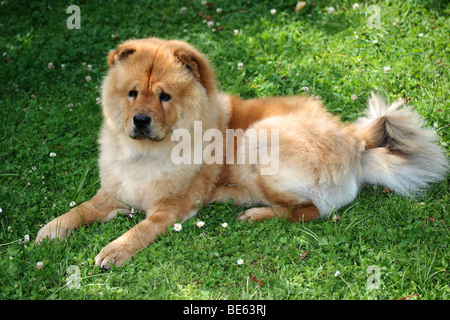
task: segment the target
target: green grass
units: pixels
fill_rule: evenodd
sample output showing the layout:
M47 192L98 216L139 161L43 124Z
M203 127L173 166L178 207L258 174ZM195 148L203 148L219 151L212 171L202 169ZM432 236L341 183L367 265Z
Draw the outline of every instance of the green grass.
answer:
M329 110L349 122L362 114L370 91L378 88L392 99L407 97L429 125L437 130L443 147L449 150L449 7L444 1L380 1L380 29L368 29L366 9L375 2L361 3L357 11L352 8L353 1L316 1L298 14L294 13L295 1L215 1L213 6L202 6L199 1L76 1L81 10L81 30L68 30L66 24L68 3L61 1L37 1L25 2L6 0L0 5L0 53L7 52L0 59L0 183L0 299L411 299L449 299L449 249L448 180L433 185L417 200L383 192L383 187L366 186L354 202L338 212L340 219L335 224L330 220L301 225L275 220L254 224L241 224L234 219L241 209L231 204L215 204L200 211L197 216L185 222L180 233L173 230L119 268L106 271L94 267L94 258L101 248L143 219L143 213L118 217L109 223L89 225L73 232L66 240L36 246L33 242L40 225L67 211L72 200L78 204L94 195L99 186L97 162L98 151L97 140L101 119L99 87L106 71L105 54L123 40L151 36L184 39L207 53L216 70L221 89L246 97L299 94L308 86L310 93L321 97ZM367 290L368 268L374 265L379 268L381 281L379 290ZM80 289L69 289L67 269L72 265L80 268ZM215 21L215 33L203 21L207 15ZM201 229L195 225L200 219L206 223ZM239 62L245 64L242 72L236 68ZM330 6L336 9L332 15L327 12ZM182 7L188 8L184 14L178 14ZM21 241L26 235L32 238L27 242ZM242 265L237 265L237 259L245 259ZM275 7L276 15L269 13Z

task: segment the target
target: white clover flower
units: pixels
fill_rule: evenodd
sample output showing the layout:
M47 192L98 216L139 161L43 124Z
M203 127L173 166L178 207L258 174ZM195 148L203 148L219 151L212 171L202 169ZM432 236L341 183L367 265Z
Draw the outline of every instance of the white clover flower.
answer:
M207 26L210 28L214 26L214 21L207 21Z
M93 66L89 64L87 66L87 70L90 71L92 71Z
M38 270L42 269L43 267L43 262L37 262L36 267Z
M205 0L201 1L201 5L206 6L208 4L207 1L203 1Z
M3 52L3 57L7 56L7 52Z
M24 237L23 242L28 242L30 239L30 237L27 233Z
M225 228L229 225L225 222L220 225L224 228Z
M359 8L359 4L358 3L354 3L352 6L353 9L356 10Z
M237 262L238 265L243 265L244 264L244 260L242 259L238 259Z
M11 226L8 226L7 228L8 232L12 232L13 231Z
M56 153L52 152L48 155L51 157L56 157Z
M419 35L419 37L423 37L424 34L423 33L419 33L418 37Z
M69 207L72 207L76 205L76 202L75 201L71 201L69 205L71 206Z
M179 15L180 13L181 15L185 13L187 9L186 7L182 7L179 11Z
M331 14L333 14L335 12L335 8L333 7L329 7L328 9L328 13Z
M300 89L305 92L309 92L309 88L306 86L304 86Z
M51 62L48 63L48 68L49 70L54 69L54 64Z
M273 16L274 15L277 13L276 9L271 9L270 12Z
M351 97L351 98L353 101L359 98L358 97L356 94L355 95L354 93Z
M88 76L84 79L88 82L92 80L93 79L89 76Z
M334 276L337 277L339 274L340 276L340 271L339 270L335 272Z
M237 36L239 34L239 30L235 29L234 32L234 36Z
M1 208L0 209L0 213L2 213L3 212Z
M217 13L221 13L222 12L222 8L217 8L216 11Z
M198 221L196 225L199 229L200 228L204 226L205 224L206 223L202 221Z
M60 64L61 70L65 70L65 64L61 64L61 66Z
M388 73L392 70L391 69L389 66L387 66L385 67L384 68L384 73Z
M178 232L181 231L182 227L183 226L179 223L175 223L173 229Z
M240 71L244 70L243 69L244 64L242 63L238 63L237 66L238 70Z
M374 41L373 39L373 44L377 44L378 42L378 40L376 38Z

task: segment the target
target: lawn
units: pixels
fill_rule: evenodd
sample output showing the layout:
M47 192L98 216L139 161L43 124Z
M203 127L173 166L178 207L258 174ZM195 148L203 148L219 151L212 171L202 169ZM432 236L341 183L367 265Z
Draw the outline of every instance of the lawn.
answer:
M180 231L169 229L167 234L117 269L101 270L94 265L94 258L102 248L144 218L144 214L122 215L105 224L94 224L75 231L64 241L46 242L37 247L33 241L40 226L94 195L99 186L97 161L98 151L97 138L101 122L100 85L107 69L105 57L108 51L126 39L154 36L188 41L207 54L216 69L221 90L248 98L271 95L310 94L321 97L329 111L350 122L363 114L370 91L378 90L392 101L398 98L405 98L438 133L442 147L450 151L449 109L450 5L438 0L371 1L354 6L354 0L311 1L296 14L296 1L217 1L204 5L199 1L113 1L21 1L5 0L0 3L0 206L0 299L400 299L449 299L449 179L432 185L415 199L402 197L379 186L365 186L355 201L336 213L339 218L294 225L280 219L250 225L239 223L235 218L243 208L233 206L233 202L212 204L184 223ZM80 7L80 29L69 29L67 22L73 13L65 11L71 3Z

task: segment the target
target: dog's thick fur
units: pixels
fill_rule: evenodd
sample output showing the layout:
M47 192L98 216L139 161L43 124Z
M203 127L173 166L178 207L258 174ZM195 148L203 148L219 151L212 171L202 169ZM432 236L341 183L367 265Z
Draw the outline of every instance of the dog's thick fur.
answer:
M108 268L113 264L119 266L141 249L155 241L158 234L163 234L168 226L192 217L201 206L212 201L227 201L232 197L236 204L254 204L254 208L245 211L238 218L243 221L258 221L276 217L305 222L323 217L352 201L364 183L382 184L401 194L412 195L429 183L442 179L447 171L447 159L443 151L435 144L436 136L432 130L424 128L417 114L399 101L388 107L376 94L371 97L367 114L351 125L345 125L325 110L320 101L311 97L279 97L245 100L219 92L216 87L214 73L206 58L188 43L151 38L125 42L107 56L109 70L103 84L102 99L104 120L99 141L101 148L99 163L101 187L94 197L47 224L37 233L37 243L47 237L61 239L83 224L110 220L119 212L133 208L146 211L146 218L134 227L102 249L95 259L97 266ZM177 143L170 135L177 129L185 129L194 135L194 121L202 120L202 131L212 128L219 129L225 135L225 129L279 129L279 144L269 145L269 152L279 151L279 170L271 175L260 174L265 164L174 164L170 154ZM235 148L235 155L252 147L244 140L238 140L235 145L222 147ZM136 115L144 116L148 123L138 128Z

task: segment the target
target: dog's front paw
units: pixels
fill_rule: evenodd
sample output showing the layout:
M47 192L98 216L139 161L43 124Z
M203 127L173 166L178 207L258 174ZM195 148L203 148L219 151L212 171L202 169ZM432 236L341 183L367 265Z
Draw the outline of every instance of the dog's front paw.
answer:
M65 223L63 223L62 219L56 218L50 222L40 229L37 234L35 242L39 245L43 239L47 238L51 240L57 238L61 240L66 237L70 234L71 230L70 226L66 226Z
M123 263L133 256L133 255L120 240L115 240L104 247L96 257L95 260L95 264L99 267L105 269L110 269L113 264L116 267L120 267Z

